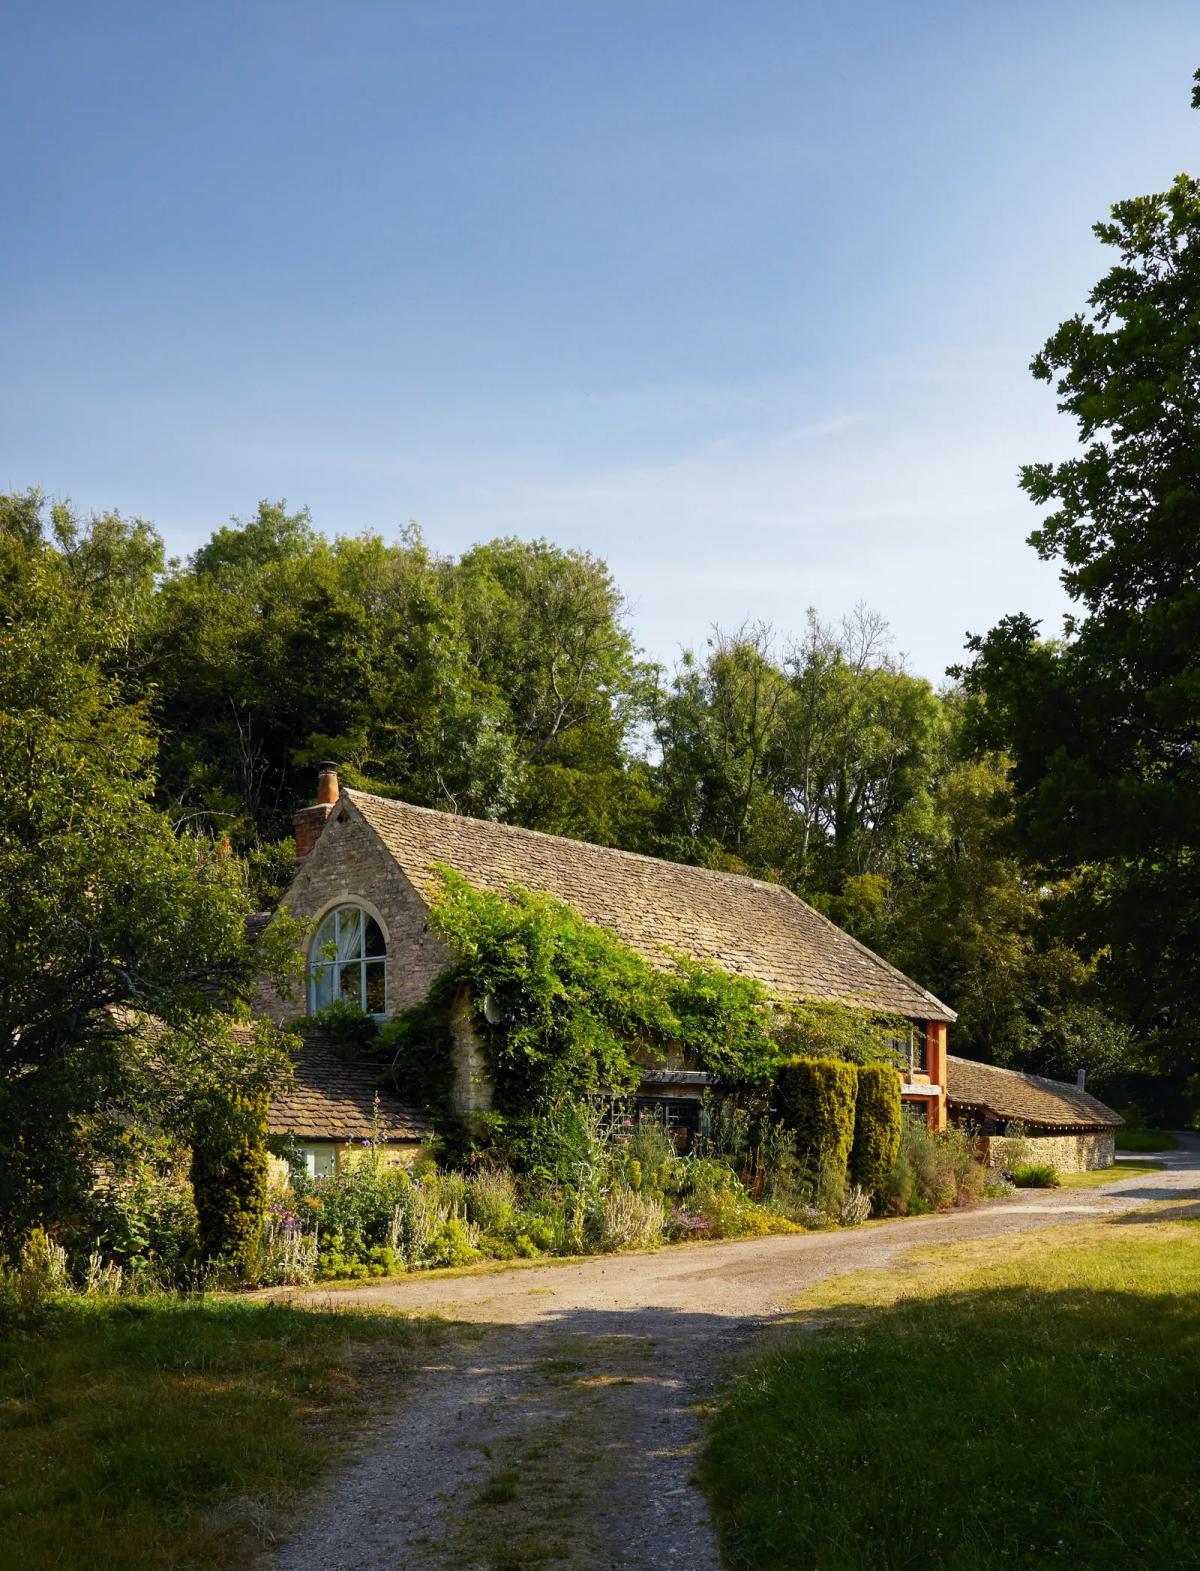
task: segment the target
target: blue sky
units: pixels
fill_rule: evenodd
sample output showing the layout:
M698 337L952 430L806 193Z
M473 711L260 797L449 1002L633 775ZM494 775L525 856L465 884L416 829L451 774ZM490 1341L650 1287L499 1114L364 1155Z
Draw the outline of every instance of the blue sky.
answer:
M1037 515L1015 486L1020 462L1064 452L1072 433L1026 368L1032 353L1108 265L1089 228L1113 199L1163 187L1179 169L1200 170L1200 119L1188 107L1191 71L1200 63L1200 14L1194 5L1063 0L885 4L591 2L167 4L8 2L0 15L0 343L0 488L29 487L151 519L180 554L265 495L307 504L325 532L395 531L415 518L436 550L455 551L497 534L541 535L605 555L633 605L636 634L656 659L752 617L798 632L809 604L834 620L861 599L886 614L913 667L937 681L971 631L1023 609L1056 628L1063 604L1056 576L1023 542Z

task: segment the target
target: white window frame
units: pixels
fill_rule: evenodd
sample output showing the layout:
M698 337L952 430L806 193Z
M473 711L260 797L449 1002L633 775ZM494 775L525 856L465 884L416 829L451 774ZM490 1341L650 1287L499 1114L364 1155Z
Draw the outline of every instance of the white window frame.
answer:
M375 1020L384 1020L387 1012L387 934L377 915L363 904L348 899L332 907L321 916L309 951L306 982L309 1009L312 1014L332 1001L346 997L342 984L344 972L358 968L358 1007ZM339 958L342 913L353 913L358 919L359 943L355 954ZM377 965L381 968L384 986L383 1008L374 1012L367 1009L368 968ZM382 954L367 955L366 936L368 922L375 922L383 943ZM328 973L330 980L329 996L323 1001L317 996L321 973ZM323 954L322 950L332 944L334 957ZM324 932L329 923L333 924L330 932Z

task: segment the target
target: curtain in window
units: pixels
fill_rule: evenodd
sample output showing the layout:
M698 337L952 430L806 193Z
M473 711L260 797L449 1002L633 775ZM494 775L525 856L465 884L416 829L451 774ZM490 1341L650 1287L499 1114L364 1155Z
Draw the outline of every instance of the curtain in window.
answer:
M315 1011L340 998L370 1013L383 1014L385 1005L384 960L386 949L379 925L357 906L342 906L327 915L319 926L310 951L309 967L310 985L310 1008Z
M337 958L339 962L343 962L360 959L362 954L362 914L358 909L342 907L336 914L338 919Z

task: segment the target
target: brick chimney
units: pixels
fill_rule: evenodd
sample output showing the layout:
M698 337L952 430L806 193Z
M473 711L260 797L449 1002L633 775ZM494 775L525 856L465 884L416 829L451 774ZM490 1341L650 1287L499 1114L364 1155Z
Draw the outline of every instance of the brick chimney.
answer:
M293 821L296 855L298 859L305 857L315 845L339 795L339 788L336 764L324 761L319 767L316 805L299 809L295 814Z

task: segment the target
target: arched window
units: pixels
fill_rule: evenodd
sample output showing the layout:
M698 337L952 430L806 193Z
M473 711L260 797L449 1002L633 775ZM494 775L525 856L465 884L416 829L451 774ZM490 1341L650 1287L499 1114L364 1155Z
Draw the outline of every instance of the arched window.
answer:
M355 905L343 905L329 912L320 923L309 953L309 1007L313 1013L339 998L369 1014L381 1017L385 1011L385 942L379 923L368 913Z

